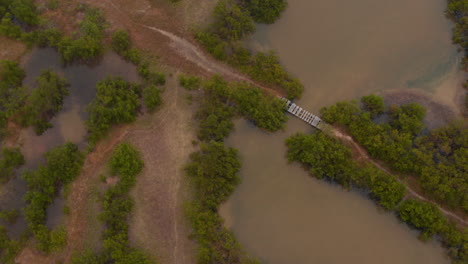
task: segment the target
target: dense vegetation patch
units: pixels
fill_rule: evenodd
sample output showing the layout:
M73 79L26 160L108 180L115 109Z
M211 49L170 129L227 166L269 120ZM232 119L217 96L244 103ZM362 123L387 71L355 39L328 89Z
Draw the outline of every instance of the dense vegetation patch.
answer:
M111 187L104 193L103 202L103 212L100 219L105 223L106 227L104 235L103 251L96 253L89 250L85 251L80 255L76 255L72 260L72 264L107 264L111 263L126 264L149 264L154 263L144 252L134 247L130 246L128 236L128 218L133 206L134 202L129 193L136 181L136 177L141 171L144 165L139 152L131 145L127 143L123 143L116 147L109 161L109 165L112 175L118 176L119 180L116 185Z
M409 225L421 231L420 239L429 241L435 234L449 250L449 254L456 263L465 263L468 259L468 233L462 231L453 223L447 220L436 206L430 203L410 199L402 201L405 195L405 187L393 176L385 173L371 165L367 165L362 168L352 161L350 149L341 144L338 140L327 136L323 133L319 132L309 135L297 134L287 139L289 161L299 161L310 169L311 174L318 178L325 178L335 181L347 188L354 187L368 191L370 197L378 202L380 206L388 210L396 209L400 218Z
M260 23L271 24L275 22L281 15L286 8L287 4L286 0L242 0L243 3L247 8L250 14L256 23Z
M395 171L412 174L417 177L420 184L429 196L448 205L453 208L459 208L468 213L468 180L466 176L468 169L468 131L462 123L456 123L430 131L426 134L422 133L424 126L423 120L425 112L423 107L415 103L399 106L389 106L383 112L381 104L377 103L379 111L375 112L375 106L370 107L369 102L365 103L363 109L355 102L340 102L336 104L321 110L323 120L331 124L338 124L345 127L350 134L374 157L388 163Z
M0 184L5 182L9 180L13 175L16 169L22 165L23 165L25 161L23 156L19 148L3 148L1 153L0 156Z
M468 69L468 0L448 0L447 2L448 4L446 12L448 16L455 24L453 31L452 41L460 46L464 53L464 56L462 60L462 67L466 72ZM465 108L465 115L468 114L468 92L466 92L468 89L468 81L466 81L464 85L465 91L465 100L464 104Z
M240 40L252 33L255 29L253 17L259 22L273 22L285 7L284 1L270 0L235 1L229 0L221 0L216 7L213 14L215 21L208 30L196 32L195 38L217 59L226 61L231 65L239 69L253 79L286 93L289 98L299 97L302 93L303 89L302 85L297 79L292 77L281 65L277 56L272 52L265 53L259 52L254 54L243 46Z
M46 211L49 206L57 195L60 188L70 183L79 173L83 163L84 155L79 151L77 146L71 143L66 143L65 145L57 147L49 151L45 155L45 164L40 166L34 171L30 171L23 174L23 178L27 181L28 191L25 196L27 203L24 213L28 226L38 243L38 248L45 252L55 251L61 247L66 243L66 232L64 228L58 228L51 231L46 225Z
M392 176L385 173L370 165L360 168L352 159L351 154L351 150L336 139L330 137L320 132L309 135L297 134L291 137L286 141L288 148L288 157L289 161L298 161L307 165L310 169L311 174L318 178L326 178L334 181L342 185L347 188L354 186L358 188L368 190L370 196L376 200L382 207L391 210L401 201L405 194L405 187Z
M53 125L49 122L52 117L62 109L64 97L70 94L67 88L68 84L66 80L50 70L46 70L41 73L40 76L36 79L37 87L33 89L25 101L25 105L19 110L19 115L18 119L21 125L25 127L29 126L33 126L37 134L40 135Z
M119 77L113 78L108 77L104 80L99 82L96 87L97 91L96 96L88 107L89 117L86 123L89 133L89 140L91 144L94 144L106 134L112 125L132 122L136 119L137 110L140 105L139 98L139 86L128 82Z
M15 62L6 60L4 61L0 61L0 138L4 137L6 133L7 122L10 117L17 112L20 107L24 104L25 96L25 92L22 86L22 82L25 76L24 70L20 68L19 64Z
M68 63L80 60L89 61L101 55L104 50L102 42L104 38L104 31L106 27L106 22L102 11L96 8L86 7L84 9L84 18L79 24L79 32L74 33L78 38L63 37L61 41L58 44L58 50L62 56L63 62Z
M191 160L186 169L187 173L191 180L195 189L195 199L190 205L188 210L189 216L193 229L193 237L198 243L197 263L210 264L215 264L258 263L254 260L249 258L242 250L240 245L235 239L233 234L223 226L223 221L217 212L220 204L230 196L235 188L241 182L238 173L241 165L236 150L225 147L222 142L213 142L203 143L199 152L196 152L191 155Z
M227 136L234 127L232 119L236 114L243 116L255 123L257 127L271 131L276 131L283 128L287 118L284 113L282 101L258 88L246 83L234 83L230 84L218 76L216 76L203 84L204 97L201 102L200 108L197 112L196 117L200 121L198 135L199 139L208 141L212 140L221 141Z
M409 225L421 231L420 238L425 241L431 239L435 234L439 237L444 246L448 248L448 252L454 263L459 264L466 263L468 260L468 234L466 230L464 232L459 230L457 226L447 220L436 206L430 203L412 199L409 199L402 202L398 209L398 214L401 219Z

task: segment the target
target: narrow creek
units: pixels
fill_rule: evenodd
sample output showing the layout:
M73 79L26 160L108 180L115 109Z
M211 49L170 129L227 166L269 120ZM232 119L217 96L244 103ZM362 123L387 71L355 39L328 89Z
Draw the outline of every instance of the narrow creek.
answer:
M249 43L251 47L260 50L274 49L286 67L303 82L306 88L303 97L297 102L303 107L317 113L320 108L342 100L358 99L362 95L378 93L391 102L405 101L404 94L409 92L424 94L451 109L457 104L456 96L464 76L458 69L460 56L451 41L451 24L444 16L446 1L430 0L406 0L386 1L358 0L354 1L336 0L325 1L307 0L289 0L289 7L278 22L270 26L261 26ZM222 207L221 212L229 228L233 230L242 245L251 253L267 264L286 263L331 263L370 264L376 263L423 264L450 263L438 242L423 243L417 239L417 233L401 223L394 214L380 211L374 203L358 192L344 191L337 185L315 179L297 164L287 164L284 139L297 132L312 133L312 128L297 120L291 118L285 131L273 134L262 132L243 120L236 122L236 130L227 141L228 145L238 148L243 162L241 176L243 181L229 201Z
M69 83L70 95L65 98L63 108L51 121L53 127L38 137L32 128L24 129L20 132L19 141L26 163L21 170L35 169L43 161L43 154L51 149L68 141L78 144L81 148L85 146L86 131L84 122L87 118L86 106L91 102L95 95L97 82L109 76L120 76L129 81L138 82L139 78L135 66L120 58L117 54L110 52L106 53L96 65L75 64L64 67L61 62L60 55L53 49L46 48L42 49L34 49L22 59L21 64L26 73L26 77L22 84L28 87L34 87L36 79L43 70L49 69L65 77ZM21 172L0 189L0 208L9 210L14 209L20 210L25 204L23 197L27 190L25 181L20 178ZM63 208L65 201L61 194L48 209L48 226L52 227L61 223L63 219ZM12 237L16 237L27 227L24 220L21 216L14 225L8 229Z

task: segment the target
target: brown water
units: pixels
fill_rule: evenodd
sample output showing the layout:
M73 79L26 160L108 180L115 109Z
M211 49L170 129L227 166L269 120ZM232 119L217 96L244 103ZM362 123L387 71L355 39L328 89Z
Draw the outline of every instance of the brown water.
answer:
M96 91L95 87L97 82L108 76L120 76L129 81L138 82L139 78L136 69L132 64L127 62L114 53L106 53L97 65L92 66L77 64L64 67L61 63L59 54L54 49L34 49L31 53L25 56L22 61L22 66L26 72L26 77L23 84L29 87L35 87L35 80L43 70L50 69L66 78L70 85L69 87L70 95L65 98L63 108L51 121L53 127L38 137L32 128L22 130L20 136L21 151L25 157L26 163L23 169L35 169L43 160L43 154L51 149L68 141L75 143L82 147L85 146L86 131L84 122L87 118L86 106L90 103L95 96ZM22 198L27 189L24 181L19 177L20 172L16 177L0 188L0 209L21 209L25 204ZM48 209L48 223L49 227L55 226L61 222L63 214L64 199L61 195ZM8 230L15 236L24 229L25 225L24 219L20 218L18 222Z
M398 89L406 90L413 89L435 95L439 101L452 106L463 75L458 71L459 55L451 42L451 26L443 14L446 2L438 0L398 0L394 1L356 0L352 1L340 0L319 1L315 0L289 0L289 7L281 19L274 26L261 26L251 42L252 47L276 50L285 66L305 84L306 90L299 104L316 113L320 107L342 100L353 99L366 94ZM243 161L242 176L243 182L221 211L228 225L248 251L268 264L284 263L353 264L423 264L450 263L437 242L422 243L417 238L417 233L404 225L393 214L379 211L374 203L358 192L343 191L339 186L315 179L296 164L288 164L285 158L286 148L283 141L289 136L297 132L311 132L312 128L295 119L289 121L284 132L268 134L257 129L245 121L238 121L234 132L227 141L228 145L238 148Z

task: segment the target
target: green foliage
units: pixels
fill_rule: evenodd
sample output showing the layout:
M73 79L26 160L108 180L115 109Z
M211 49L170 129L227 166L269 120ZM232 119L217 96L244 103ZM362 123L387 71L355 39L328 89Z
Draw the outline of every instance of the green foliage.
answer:
M24 71L19 67L18 63L11 61L4 60L6 61L0 61L0 138L6 134L6 128L8 119L24 104L25 99L26 95L24 90L21 86L25 75Z
M252 56L249 56L249 60L245 59L239 59L239 56L247 58L247 54L245 50L238 50L234 57L238 61L231 60L230 63L239 67L244 72L254 79L266 84L276 86L286 92L288 98L293 98L300 97L303 91L304 87L297 79L292 77L280 64L278 56L273 52L263 53L259 52ZM239 64L239 60L243 62Z
M130 144L124 143L116 147L109 162L112 174L117 175L121 175L125 176L134 177L140 172L143 167L143 162L138 151L133 147Z
M245 83L240 83L235 86L234 89L233 99L237 104L238 111L247 118L251 120L259 127L271 131L276 131L283 128L287 118L284 112L284 102L259 88Z
M434 235L442 230L446 224L446 221L442 215L439 209L430 203L410 199L402 202L398 209L398 212L401 219L412 226L422 231L422 238L428 239Z
M22 40L31 46L33 45L37 45L40 47L51 47L58 48L61 43L63 37L62 32L54 28L39 28L37 30L22 34Z
M288 157L289 161L298 161L310 167L311 174L318 178L327 178L336 181L347 188L353 185L360 188L369 190L371 198L375 199L383 208L390 210L394 208L403 198L405 194L405 187L392 176L382 172L373 166L368 165L361 169L352 161L350 148L344 146L336 139L327 136L323 133L317 133L310 135L297 134L287 139L286 143L288 147Z
M196 40L200 42L203 47L212 55L217 59L223 61L227 59L227 55L226 52L228 44L224 41L217 35L214 33L200 31L195 34L195 36Z
M166 77L165 77L164 73L158 72L150 68L150 67L149 63L143 63L139 65L138 70L139 75L149 84L156 85L165 85L166 81Z
M56 10L59 6L59 1L57 0L48 0L46 4L46 7L51 10Z
M96 85L97 93L95 98L88 107L89 117L86 123L89 133L89 139L92 144L96 142L105 135L112 125L126 123L134 121L137 113L137 110L140 105L138 98L138 90L136 85L129 83L118 77L116 78L107 78Z
M126 51L130 48L131 44L130 38L128 32L124 30L116 30L112 35L112 47L115 52L119 54L121 54Z
M6 13L8 14L4 15L0 22L0 34L11 38L18 39L21 37L22 30L21 27L13 23L11 13Z
M179 77L179 81L180 85L188 90L196 90L200 88L202 82L201 78L196 76L192 76L181 74Z
M297 134L287 139L286 143L288 147L288 161L298 161L307 165L310 166L310 171L315 177L320 178L326 177L336 181L345 186L350 186L350 177L352 170L353 164L351 160L351 153L350 149L342 145L338 140L328 137L322 133L314 133L316 134L309 135Z
M8 223L11 224L15 223L19 215L19 214L18 210L14 209L12 210L4 210L0 211L0 220L3 220Z
M19 148L3 148L2 151L0 158L0 183L2 183L8 181L11 176L13 176L15 169L24 164L25 161L23 156Z
M467 67L466 61L467 59L468 39L468 25L467 21L468 17L468 4L466 0L448 0L447 11L448 16L450 17L455 24L455 26L453 29L453 35L452 39L454 43L459 44L465 52L465 56L463 60L466 63L461 63L466 71Z
M400 107L393 107L390 109L391 119L390 125L395 128L404 133L408 133L416 135L420 133L424 126L423 121L426 111L424 107L416 103L409 103L411 104L404 105Z
M106 263L125 264L150 264L154 262L142 251L129 245L128 236L128 227L127 220L134 203L129 194L130 189L134 186L137 174L142 170L143 162L138 151L134 147L124 142L116 147L110 159L109 165L113 173L118 175L119 180L115 186L109 188L105 193L103 199L103 213L100 218L106 225L106 230L104 233L103 252L95 253L89 250L85 250L82 254L73 256L72 260L72 264L102 264Z
M360 109L356 102L340 102L332 106L321 109L322 119L331 124L339 124L346 127L347 131L375 158L388 162L395 171L414 174L425 192L433 198L444 203L453 208L459 208L468 212L468 180L465 176L468 162L467 158L468 133L462 124L454 124L435 130L424 136L417 136L424 127L422 120L425 114L424 108L414 103L398 107L394 106L390 107L389 111L384 113L390 117L389 123L376 124L372 120L372 110L365 106L364 110Z
M191 161L186 168L187 174L190 178L195 188L195 200L188 209L188 215L193 227L193 236L197 241L199 245L197 256L197 263L229 264L242 263L246 263L249 259L242 251L240 245L235 239L232 233L223 227L223 221L217 213L220 204L228 198L232 193L234 189L240 182L238 174L240 167L240 162L236 150L230 148L226 148L222 142L213 142L203 143L199 152L196 152L191 155Z
M230 196L236 185L240 184L240 179L238 175L241 165L237 155L237 151L231 148L226 148L222 142L209 142L211 143L201 145L201 151L196 153L192 154L191 158L192 162L187 166L186 170L192 181L195 187L197 197L201 202L202 206L206 207L213 210L216 210L218 206Z
M23 177L26 181L28 185L28 191L25 196L25 200L27 201L27 205L24 210L24 214L29 227L38 243L38 248L44 252L48 252L59 249L64 244L65 238L64 230L60 229L51 232L46 226L46 211L48 207L53 201L61 187L68 184L80 173L84 158L83 154L79 151L77 146L71 143L66 143L65 145L54 148L45 154L46 164L40 166L34 171L24 173Z
M286 9L287 3L285 0L243 0L247 6L248 9L253 19L258 23L272 24L280 17L282 12Z
M29 25L37 25L39 22L38 12L37 11L33 0L13 0L10 5L9 8L10 11L17 20L22 23Z
M383 98L372 94L370 95L361 97L361 101L365 110L371 113L372 117L375 117L381 115L384 111L385 107L384 106Z
M80 30L77 34L81 37L74 39L67 37L62 38L62 39L58 45L58 50L62 56L63 61L66 63L70 63L79 60L89 61L101 55L103 51L103 46L102 41L104 37L104 31L106 27L106 22L101 10L94 8L85 7L85 15L83 19L79 24Z
M20 111L19 121L24 127L32 125L35 129L36 133L39 135L52 126L49 121L52 117L62 109L63 102L64 98L70 93L67 88L68 84L66 80L53 72L48 70L42 72L36 80L37 84L37 88L34 89L28 97L24 106Z
M209 30L197 32L195 37L207 51L219 60L227 60L229 64L239 69L253 79L286 93L288 98L300 97L303 91L303 85L295 78L290 75L281 65L277 56L273 52L265 53L260 52L253 54L239 43L240 40L254 31L255 27L247 9L252 3L251 7L258 11L265 11L261 14L257 13L258 16L266 16L265 19L271 19L272 14L280 10L283 0L269 0L251 1L242 5L238 5L231 0L223 0L219 2L214 11L214 17L215 21Z
M143 100L145 105L148 109L150 111L154 111L162 102L160 89L156 86L154 85L149 85L143 88Z
M216 34L222 39L229 41L234 41L242 39L245 36L255 31L255 27L252 19L249 15L248 12L237 5L234 1L230 0L221 0L217 5L214 10L215 22L214 26Z

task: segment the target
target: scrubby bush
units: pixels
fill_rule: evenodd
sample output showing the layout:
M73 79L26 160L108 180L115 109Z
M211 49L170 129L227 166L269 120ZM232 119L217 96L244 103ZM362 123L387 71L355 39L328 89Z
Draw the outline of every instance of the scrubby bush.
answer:
M196 90L200 88L202 81L200 77L194 76L185 75L181 74L179 77L179 83L180 85L188 90Z
M247 11L243 9L232 0L221 0L217 5L214 10L215 21L214 28L215 31L220 38L229 41L234 41L242 39L245 36L254 32L255 28L252 18L249 15Z
M143 100L145 105L148 109L150 111L154 111L162 102L160 89L156 86L154 85L149 85L143 88Z
M243 83L244 84L239 84L234 87L234 91L233 98L237 104L238 111L247 118L251 120L259 127L271 131L276 131L283 128L287 118L284 112L284 102L270 94L269 94L257 87Z
M24 164L25 161L23 156L19 148L3 148L0 157L0 183L7 181L14 174L15 170L15 169Z
M281 16L282 12L286 9L287 3L285 0L243 0L249 11L253 19L258 23L272 24Z
M47 209L52 203L60 188L70 183L80 172L84 157L82 153L79 151L77 146L71 143L66 143L65 145L57 147L49 151L45 155L45 165L40 165L38 169L23 174L23 178L27 181L28 191L25 196L27 204L24 210L24 214L29 227L38 243L38 248L46 253L55 250L64 245L65 237L64 230L59 229L52 231L48 229L46 225Z
M99 82L96 87L97 91L95 99L88 105L89 118L86 122L86 125L89 132L89 139L92 144L96 142L105 135L112 125L126 123L134 121L140 104L139 101L139 92L137 86L118 77L113 79L109 77L104 80Z
M116 175L120 178L116 185L108 189L105 193L103 199L103 212L100 219L106 224L106 230L104 233L103 252L97 254L90 251L86 251L79 257L75 257L72 263L133 263L150 264L154 262L142 251L129 245L128 236L128 216L132 208L134 203L133 199L129 196L129 192L136 182L136 177L141 171L143 167L140 152L128 143L123 143L116 147L110 159L109 164L112 174Z
M112 47L115 52L119 54L122 54L130 48L131 44L130 38L128 32L124 30L116 30L112 35Z
M52 117L62 109L64 99L69 93L67 88L68 84L66 80L53 72L48 70L42 72L36 80L37 86L31 93L26 100L25 106L20 110L19 121L24 127L33 125L38 136L53 125L48 122Z
M369 112L370 112L373 117L380 115L384 112L385 107L384 106L383 98L372 94L367 96L363 96L361 99L362 104L364 105L364 109Z
M438 208L432 204L429 203L411 199L402 202L398 209L399 217L410 225L422 231L421 238L425 240L429 239L435 234L443 230L446 224L447 224L445 219Z
M104 37L104 31L106 27L106 22L101 10L96 8L84 7L85 15L83 19L79 24L80 29L78 38L74 39L67 37L62 38L62 39L58 45L58 50L61 55L64 62L69 63L79 60L89 61L101 55L103 51L103 46L102 41Z

